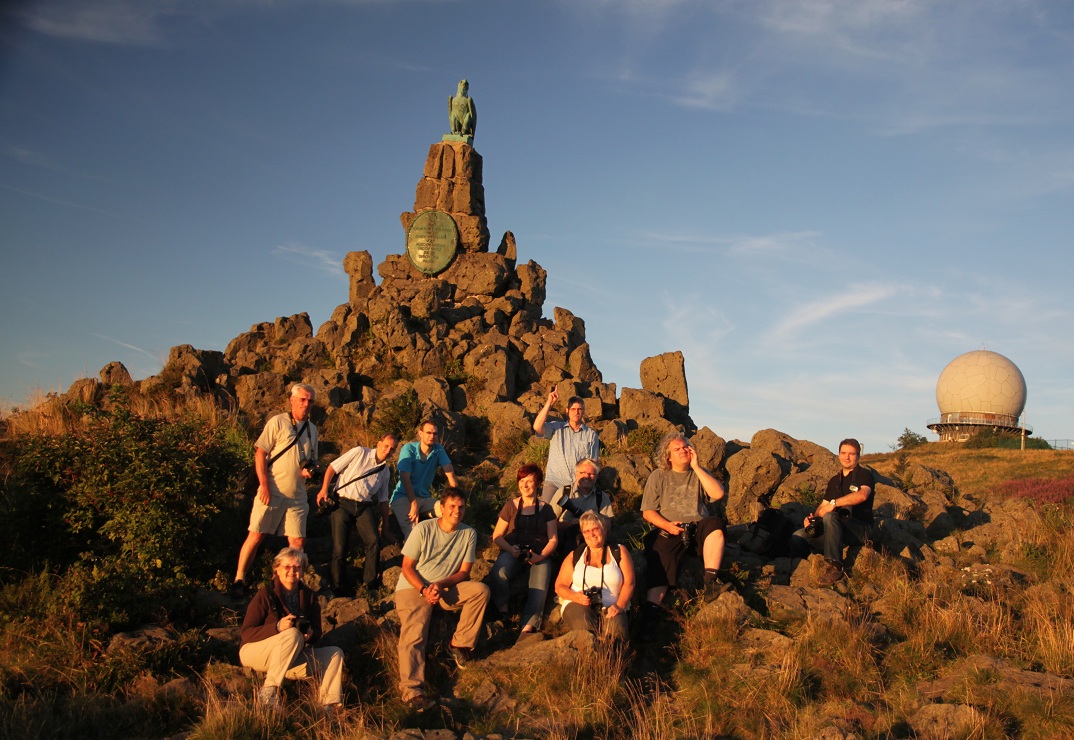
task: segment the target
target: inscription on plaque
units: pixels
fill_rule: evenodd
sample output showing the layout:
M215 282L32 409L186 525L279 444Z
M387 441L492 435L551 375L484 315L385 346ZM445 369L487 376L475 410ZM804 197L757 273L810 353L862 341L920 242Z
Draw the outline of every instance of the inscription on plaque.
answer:
M435 209L419 213L409 228L407 238L407 255L416 268L425 274L434 275L444 270L451 263L458 246L458 230L454 219L447 213Z

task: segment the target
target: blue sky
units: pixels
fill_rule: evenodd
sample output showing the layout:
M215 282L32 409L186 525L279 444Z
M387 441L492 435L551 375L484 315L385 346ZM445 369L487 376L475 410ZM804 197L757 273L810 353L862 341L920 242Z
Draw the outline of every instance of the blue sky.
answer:
M58 390L118 359L138 378L157 372L173 344L216 350L255 323L306 310L317 328L348 295L341 259L349 250L368 249L377 263L404 248L399 213L410 210L428 147L447 131L447 99L464 76L479 110L475 148L483 155L487 210L493 245L508 228L517 236L520 259L535 259L550 273L545 315L561 305L585 320L594 358L608 382L636 388L641 359L667 350L685 352L693 418L730 440L770 427L832 447L844 436L858 436L869 452L886 451L906 426L922 434L936 415L935 379L954 356L983 347L1010 357L1028 380L1027 422L1045 439L1074 437L1072 243L1074 224L1074 6L1064 0L949 2L869 0L564 0L560 2L295 0L33 0L6 6L0 25L0 230L5 278L0 346L0 398L18 406L35 390Z

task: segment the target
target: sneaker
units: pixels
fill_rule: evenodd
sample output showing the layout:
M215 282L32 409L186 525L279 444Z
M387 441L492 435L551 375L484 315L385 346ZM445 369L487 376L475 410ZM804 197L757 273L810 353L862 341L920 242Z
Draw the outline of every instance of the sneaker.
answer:
M472 651L470 648L460 647L453 644L449 644L449 653L454 660L457 666L461 669L467 668L471 661Z
M423 694L419 694L414 696L405 702L410 709L417 712L423 712L435 706L435 702L429 697Z
M704 600L706 603L714 601L721 595L731 590L732 588L731 584L721 581L716 578L705 580L703 591Z
M280 700L278 687L270 687L266 686L261 689L258 695L258 701L261 705L272 708L278 708L280 705Z
M824 587L831 586L837 583L845 577L845 571L841 565L827 560L825 570L818 576L817 581L818 587Z

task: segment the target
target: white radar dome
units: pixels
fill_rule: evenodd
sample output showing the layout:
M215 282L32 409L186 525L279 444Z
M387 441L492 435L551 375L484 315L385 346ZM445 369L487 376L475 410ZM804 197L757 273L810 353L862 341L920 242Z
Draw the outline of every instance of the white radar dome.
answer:
M936 398L941 416L995 415L1017 420L1024 408L1027 395L1026 383L1020 370L1011 360L995 352L984 350L977 350L960 355L948 364L940 374L936 388Z

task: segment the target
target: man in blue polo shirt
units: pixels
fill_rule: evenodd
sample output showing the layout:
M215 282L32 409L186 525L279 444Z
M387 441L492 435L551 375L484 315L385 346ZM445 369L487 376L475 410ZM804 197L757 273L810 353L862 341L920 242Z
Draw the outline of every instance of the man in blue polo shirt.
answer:
M550 439L549 453L541 499L550 503L557 490L574 482L575 466L580 460L587 458L599 460L599 439L596 431L585 425L584 403L580 397L571 397L567 404L567 421L548 421L547 417L552 406L559 398L558 391L553 387L544 406L534 420L533 428L536 433Z
M398 521L405 541L414 526L421 518L431 516L436 504L429 491L438 468L443 470L450 488L458 486L451 461L443 447L438 443L439 429L433 421L426 419L417 426L418 439L403 446L400 451L397 469L399 480L392 494L390 506Z

